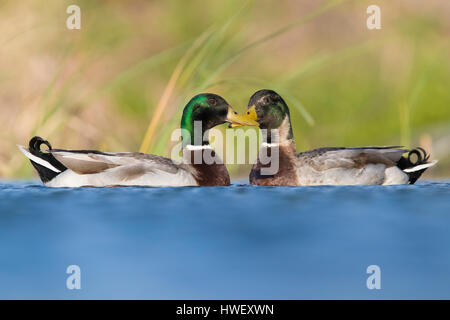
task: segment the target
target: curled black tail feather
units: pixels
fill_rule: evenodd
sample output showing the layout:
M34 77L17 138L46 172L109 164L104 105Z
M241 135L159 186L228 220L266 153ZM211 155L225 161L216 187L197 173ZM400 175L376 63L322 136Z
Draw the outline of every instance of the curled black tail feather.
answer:
M418 147L409 151L407 156L402 158L397 162L397 166L402 170L408 169L417 166L428 163L430 156L423 148ZM409 177L409 183L414 184L419 178L422 174L427 168L424 168L419 170L411 172L405 172ZM418 158L414 161L411 157L415 155Z
M47 146L50 151L52 148L50 143L42 138L37 136L35 136L30 140L29 145L29 150L31 154L49 163L61 172L56 172L42 165L37 163L30 159L30 161L37 171L41 179L44 183L49 181L67 169L64 165L55 158L51 153L47 152L41 152L41 145L43 144Z
M408 154L408 160L411 164L412 166L416 166L422 164L424 164L428 162L430 155L426 153L426 152L423 148L419 147L418 147L415 149L411 150ZM412 155L416 155L417 157L416 161L415 162L411 161L411 157Z
M51 144L46 140L38 136L36 136L32 138L29 143L29 151L34 155L39 157L43 154L40 148L42 144L45 144L49 149L50 150L52 149Z

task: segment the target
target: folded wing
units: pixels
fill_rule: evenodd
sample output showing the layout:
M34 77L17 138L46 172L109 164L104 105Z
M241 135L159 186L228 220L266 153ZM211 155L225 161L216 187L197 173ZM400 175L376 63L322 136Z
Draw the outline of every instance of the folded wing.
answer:
M174 174L179 170L178 166L172 162L172 160L159 156L140 153L107 153L96 151L87 151L52 149L49 152L66 167L79 174L89 174L100 173L113 168L122 167L126 167L133 171L133 175L137 175L138 171L142 171L142 174L151 172L162 171L169 173Z
M396 146L390 146L386 147L341 148L325 148L317 149L297 154L298 174L301 185L342 185L365 184L381 184L389 182L392 180L396 183L405 183L408 177L396 166L404 153L410 151ZM389 178L395 174L394 180Z
M303 164L306 164L318 171L328 170L334 168L347 168L345 169L362 168L370 164L382 164L388 167L394 166L400 159L404 153L410 151L406 149L401 149L397 146L388 146L386 147L372 147L350 148L321 148L301 153L297 155L298 160Z

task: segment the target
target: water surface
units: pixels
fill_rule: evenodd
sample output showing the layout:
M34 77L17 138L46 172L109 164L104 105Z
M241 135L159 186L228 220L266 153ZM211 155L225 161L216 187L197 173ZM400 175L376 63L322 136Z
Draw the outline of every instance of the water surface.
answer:
M355 298L361 299L396 298L450 298L450 186L448 182L423 182L413 186L303 187L259 187L237 184L230 187L188 188L107 188L53 189L44 187L38 182L4 182L0 184L0 298L107 299L111 298L154 299L268 299ZM67 290L66 285L66 267L77 264L81 269L81 290ZM368 290L366 285L368 265L378 265L381 269L381 290Z

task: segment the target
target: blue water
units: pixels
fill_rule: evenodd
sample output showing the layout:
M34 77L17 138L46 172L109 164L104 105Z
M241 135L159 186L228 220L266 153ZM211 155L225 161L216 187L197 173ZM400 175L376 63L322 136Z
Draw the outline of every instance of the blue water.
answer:
M360 299L399 298L450 298L450 182L421 183L413 186L313 187L258 187L237 184L229 187L191 188L103 188L53 189L44 187L39 183L4 183L0 184L0 298L78 299L82 298L187 299L269 299L356 298ZM81 290L67 290L66 285L66 267L77 264L81 270ZM366 286L368 265L378 265L381 270L381 290L369 290Z

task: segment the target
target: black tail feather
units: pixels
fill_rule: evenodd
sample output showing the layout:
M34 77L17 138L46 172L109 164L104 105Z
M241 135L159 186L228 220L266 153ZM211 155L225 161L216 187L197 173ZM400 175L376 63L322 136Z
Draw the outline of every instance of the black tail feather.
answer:
M30 140L29 145L29 152L33 155L49 163L54 167L61 171L60 172L56 172L42 165L37 163L30 159L30 161L37 171L43 183L48 182L67 169L64 165L55 158L51 153L47 152L41 152L41 145L43 144L47 146L50 151L52 148L50 143L42 138L37 136L35 136Z
M423 148L419 147L415 149L410 150L407 156L402 158L397 162L397 166L402 170L414 167L419 165L428 163L430 156ZM411 172L405 172L409 177L409 184L413 184L419 179L422 174L427 168ZM416 156L418 158L414 161L412 158L412 156Z

